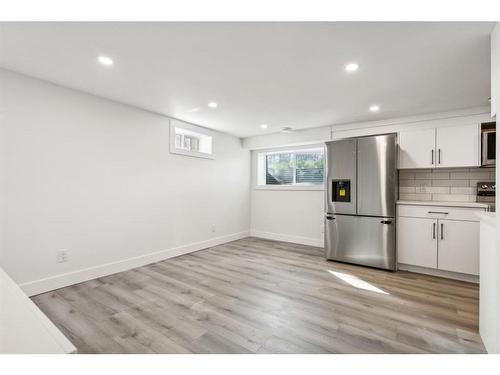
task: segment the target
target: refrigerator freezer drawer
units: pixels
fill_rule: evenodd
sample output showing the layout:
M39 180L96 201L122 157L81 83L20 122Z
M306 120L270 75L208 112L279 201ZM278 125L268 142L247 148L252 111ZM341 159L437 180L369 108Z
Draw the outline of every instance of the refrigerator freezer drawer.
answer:
M327 259L362 265L391 270L396 270L396 224L394 218L389 218L343 215L338 215L328 214L325 219L326 223L325 228L325 250Z

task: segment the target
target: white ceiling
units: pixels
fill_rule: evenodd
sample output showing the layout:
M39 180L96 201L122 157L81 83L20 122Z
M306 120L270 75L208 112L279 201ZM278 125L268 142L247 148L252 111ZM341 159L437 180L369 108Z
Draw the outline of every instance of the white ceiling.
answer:
M490 60L489 35L494 23L338 23L254 23L0 23L0 66L8 69L242 137L275 132L286 126L297 129L357 121L372 120L442 111L488 104L490 85ZM105 55L114 59L114 66L108 69L96 62L98 55ZM345 63L357 61L361 68L355 73L349 74L344 71ZM381 112L374 114L367 109L372 104L380 104ZM208 101L218 102L218 109L207 108ZM259 129L262 123L269 124L268 130Z

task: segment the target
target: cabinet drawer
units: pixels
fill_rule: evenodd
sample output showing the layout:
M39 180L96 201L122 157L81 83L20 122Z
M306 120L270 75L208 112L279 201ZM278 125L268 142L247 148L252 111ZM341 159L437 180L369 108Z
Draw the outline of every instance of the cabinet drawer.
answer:
M485 210L478 208L465 208L457 207L435 206L427 206L405 205L398 205L398 217L413 217L417 218L440 219L458 220L467 221L479 221L479 218L475 214L476 212Z

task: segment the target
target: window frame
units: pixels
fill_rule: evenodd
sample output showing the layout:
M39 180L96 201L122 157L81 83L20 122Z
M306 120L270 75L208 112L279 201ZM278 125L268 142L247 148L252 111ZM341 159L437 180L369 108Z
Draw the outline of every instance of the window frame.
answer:
M214 153L215 145L215 133L205 128L177 120L170 120L170 145L169 149L170 153L175 154L206 159L215 159L215 151ZM176 128L179 128L189 132L193 132L198 134L202 136L206 136L211 138L211 154L206 153L192 150L180 149L176 147Z
M293 153L297 153L309 151L313 151L322 149L325 156L325 149L324 144L312 144L310 145L305 145L289 147L255 150L253 159L254 169L254 177L253 186L255 190L285 190L308 191L324 191L324 184L301 184L279 185L268 185L265 183L266 179L265 179L267 168L267 155L275 153L284 153L288 152ZM326 168L326 158L323 166ZM324 172L324 179L326 175Z

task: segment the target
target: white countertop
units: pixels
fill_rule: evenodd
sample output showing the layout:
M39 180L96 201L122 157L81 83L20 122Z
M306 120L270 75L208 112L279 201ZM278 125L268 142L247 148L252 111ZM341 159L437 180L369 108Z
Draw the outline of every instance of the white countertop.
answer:
M476 216L478 216L482 224L483 222L493 227L497 226L496 225L496 213L494 212L478 212L477 211Z
M73 353L77 351L73 345L42 312L26 295L12 279L0 268L0 353L5 354L15 354L19 353L32 354L56 354Z
M444 202L446 201L418 201L402 200L398 200L396 203L400 205L409 205L432 206L438 206L453 207L476 208L488 209L489 205L485 203L477 202L468 202L450 201Z

